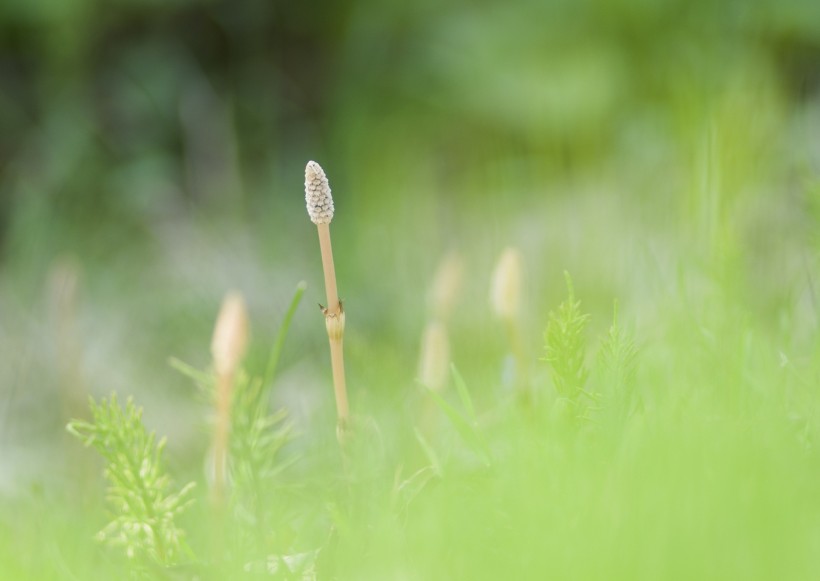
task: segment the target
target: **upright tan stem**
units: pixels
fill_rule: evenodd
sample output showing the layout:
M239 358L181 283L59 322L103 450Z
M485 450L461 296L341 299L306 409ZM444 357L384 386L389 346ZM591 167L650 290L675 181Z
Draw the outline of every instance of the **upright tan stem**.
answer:
M517 388L522 403L529 403L531 394L527 356L525 344L523 339L521 314L522 310L522 282L523 260L519 251L513 247L508 247L503 252L494 270L491 282L490 300L494 311L505 325L510 346L515 364Z
M329 225L334 215L334 206L328 180L322 168L315 161L308 161L305 170L305 193L306 207L311 221L317 225L320 243L327 299L327 307L323 309L330 345L332 369L337 410L337 436L343 446L349 427L349 411L344 372L343 343L345 316L342 304L338 296Z
M330 346L331 360L338 424L337 429L340 440L344 439L344 434L349 426L349 407L346 388L343 351L343 342L345 322L345 314L338 296L331 242L329 224L317 224L318 227L328 306L323 310Z
M348 428L349 420L349 408L346 387L343 352L343 340L345 320L345 313L341 311L337 314L325 313L326 326L328 334L331 354L331 360L338 420L339 430L343 431Z
M327 314L335 315L341 312L341 307L339 302L332 248L330 233L329 224L317 224L319 237L326 291L327 303Z
M211 350L216 378L216 391L215 395L216 421L213 438L214 481L212 495L215 505L223 508L227 487L227 468L229 452L231 425L231 400L237 373L247 346L248 334L248 321L246 309L242 296L235 291L226 295L221 306L211 343Z
M213 446L214 475L213 498L215 504L222 505L224 501L226 486L226 469L228 453L230 425L230 399L234 380L230 374L219 373L217 379L216 408L217 414Z

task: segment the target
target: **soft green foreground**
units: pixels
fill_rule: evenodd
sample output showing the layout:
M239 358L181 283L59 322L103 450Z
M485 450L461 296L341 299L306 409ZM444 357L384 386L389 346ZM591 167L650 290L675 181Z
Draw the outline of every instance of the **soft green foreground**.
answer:
M278 457L295 462L265 484L269 525L248 536L248 516L221 519L209 511L205 484L196 469L190 477L199 480L197 505L181 519L197 562L182 556L180 565L164 572L176 579L242 578L246 564L260 566L266 557L318 550L319 578L370 579L586 579L810 579L820 570L820 459L816 450L818 357L809 344L794 361L780 348L791 338L758 327L728 295L709 290L692 304L682 278L680 291L655 311L638 340L634 383L627 385L595 353L603 349L591 330L587 360L591 373L586 389L601 396L589 420L575 420L561 410L543 362L537 362L535 403L523 407L500 388L491 364L465 358L458 364L468 379L476 414L476 433L465 437L426 393L379 359L385 348L366 352L353 338L350 364L358 381L397 385L395 389L380 388L378 398L354 386L353 405L360 418L345 470L334 437L329 384L325 412L313 424L297 423L298 435ZM34 491L6 507L0 554L4 579L124 579L127 563L116 550L96 545L91 536L104 525L103 496L67 494L78 485L71 482L60 490ZM469 422L470 414L452 381L444 396ZM433 450L423 450L414 426ZM148 578L162 578L159 569L148 568ZM302 308L294 324L312 317ZM627 315L620 314L621 326L631 328Z

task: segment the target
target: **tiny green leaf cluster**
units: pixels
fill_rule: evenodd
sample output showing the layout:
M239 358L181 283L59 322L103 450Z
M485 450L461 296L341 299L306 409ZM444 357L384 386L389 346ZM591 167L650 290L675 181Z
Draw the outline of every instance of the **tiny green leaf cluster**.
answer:
M123 410L114 393L108 400L104 399L98 404L91 398L90 405L93 421L89 422L74 420L67 427L68 431L101 454L107 463L104 474L109 483L107 498L114 514L113 520L97 535L99 539L113 546L122 548L129 559L143 560L165 566L176 564L187 551L183 533L176 523L176 518L193 502L187 497L195 484L191 483L175 491L171 479L165 471L162 459L165 443L164 437L158 440L153 432L149 433L142 422L142 412L129 397Z

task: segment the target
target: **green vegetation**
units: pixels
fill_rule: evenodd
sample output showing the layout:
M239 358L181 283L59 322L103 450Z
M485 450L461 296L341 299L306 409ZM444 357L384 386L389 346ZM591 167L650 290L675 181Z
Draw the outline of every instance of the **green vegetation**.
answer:
M820 507L814 489L820 463L810 444L815 424L813 386L804 375L817 372L816 360L797 368L748 325L731 318L704 328L693 321L663 321L671 337L638 351L617 310L608 332L602 333L595 357L587 344L589 315L583 313L568 274L568 295L548 318L545 335L545 363L534 402L492 391L485 382L476 400L458 370L453 366L453 393L429 391L402 409L377 408L360 417L345 451L310 451L284 422L285 411L268 416L262 381L242 375L235 394L231 449L232 499L226 516L200 494L198 515L190 521L192 544L179 564L181 535L173 521L185 492L165 498L168 483L158 464L161 450L146 433L131 402L123 413L115 401L92 406L94 423L73 422L70 429L107 458L113 521L105 530L125 539L129 561L112 565L148 578L197 574L199 578L234 578L299 575L309 579L411 576L421 578L530 578L548 574L577 578L805 578L818 566L814 542ZM424 427L426 434L406 428L421 419L424 397L434 400L436 417ZM313 425L324 448L337 448L332 429ZM187 371L194 380L214 385L207 372ZM123 499L151 497L160 508ZM144 464L145 482L128 466ZM156 531L165 548L144 531ZM324 396L333 403L329 380ZM302 289L287 312L293 314ZM179 565L161 570L148 565Z
M154 434L148 434L141 420L142 413L129 398L124 411L113 394L109 401L103 400L100 404L90 401L93 423L72 421L67 428L87 446L94 446L106 461L105 477L109 482L106 497L115 516L114 520L98 534L98 538L113 546L122 548L129 559L150 561L163 566L173 565L185 548L183 533L176 524L175 519L189 504L186 500L194 485L190 484L176 492L169 492L170 480L161 463L165 440L157 442Z
M568 298L561 304L556 312L551 312L545 333L545 360L550 366L553 383L558 394L563 400L569 402L573 412L578 415L583 407L582 399L594 397L585 389L589 373L584 362L587 357L584 332L589 316L581 312L580 303L575 297L571 279L568 273L565 273L568 292Z
M0 580L445 579L804 580L820 572L820 142L820 11L815 0L523 1L489 4L360 0L321 7L297 2L198 0L121 2L10 0L0 10ZM320 247L330 239L305 216L304 168L314 158L333 185L334 300L326 290ZM339 421L328 338L336 339L336 365L342 362L341 335L322 321L338 300L345 306L343 366L335 387L350 405ZM221 302L231 296L223 336L211 341Z

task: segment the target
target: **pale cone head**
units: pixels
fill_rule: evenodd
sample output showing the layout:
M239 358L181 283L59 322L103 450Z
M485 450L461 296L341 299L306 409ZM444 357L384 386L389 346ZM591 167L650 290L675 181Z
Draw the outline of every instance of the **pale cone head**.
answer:
M522 260L519 251L512 247L508 247L503 252L496 266L492 276L490 298L491 305L497 316L503 319L512 320L519 316L521 306Z
M419 380L424 386L437 391L446 386L450 362L450 353L449 342L445 325L439 321L431 321L427 326L422 337L421 351L419 365Z
M211 352L217 374L222 375L232 375L236 370L245 354L248 341L248 330L249 326L247 311L244 300L241 294L237 292L230 292L224 297L217 319L211 343Z
M306 166L305 171L305 194L307 211L311 220L315 224L329 224L332 220L334 213L334 206L330 187L326 176L320 165L314 161L309 161Z

